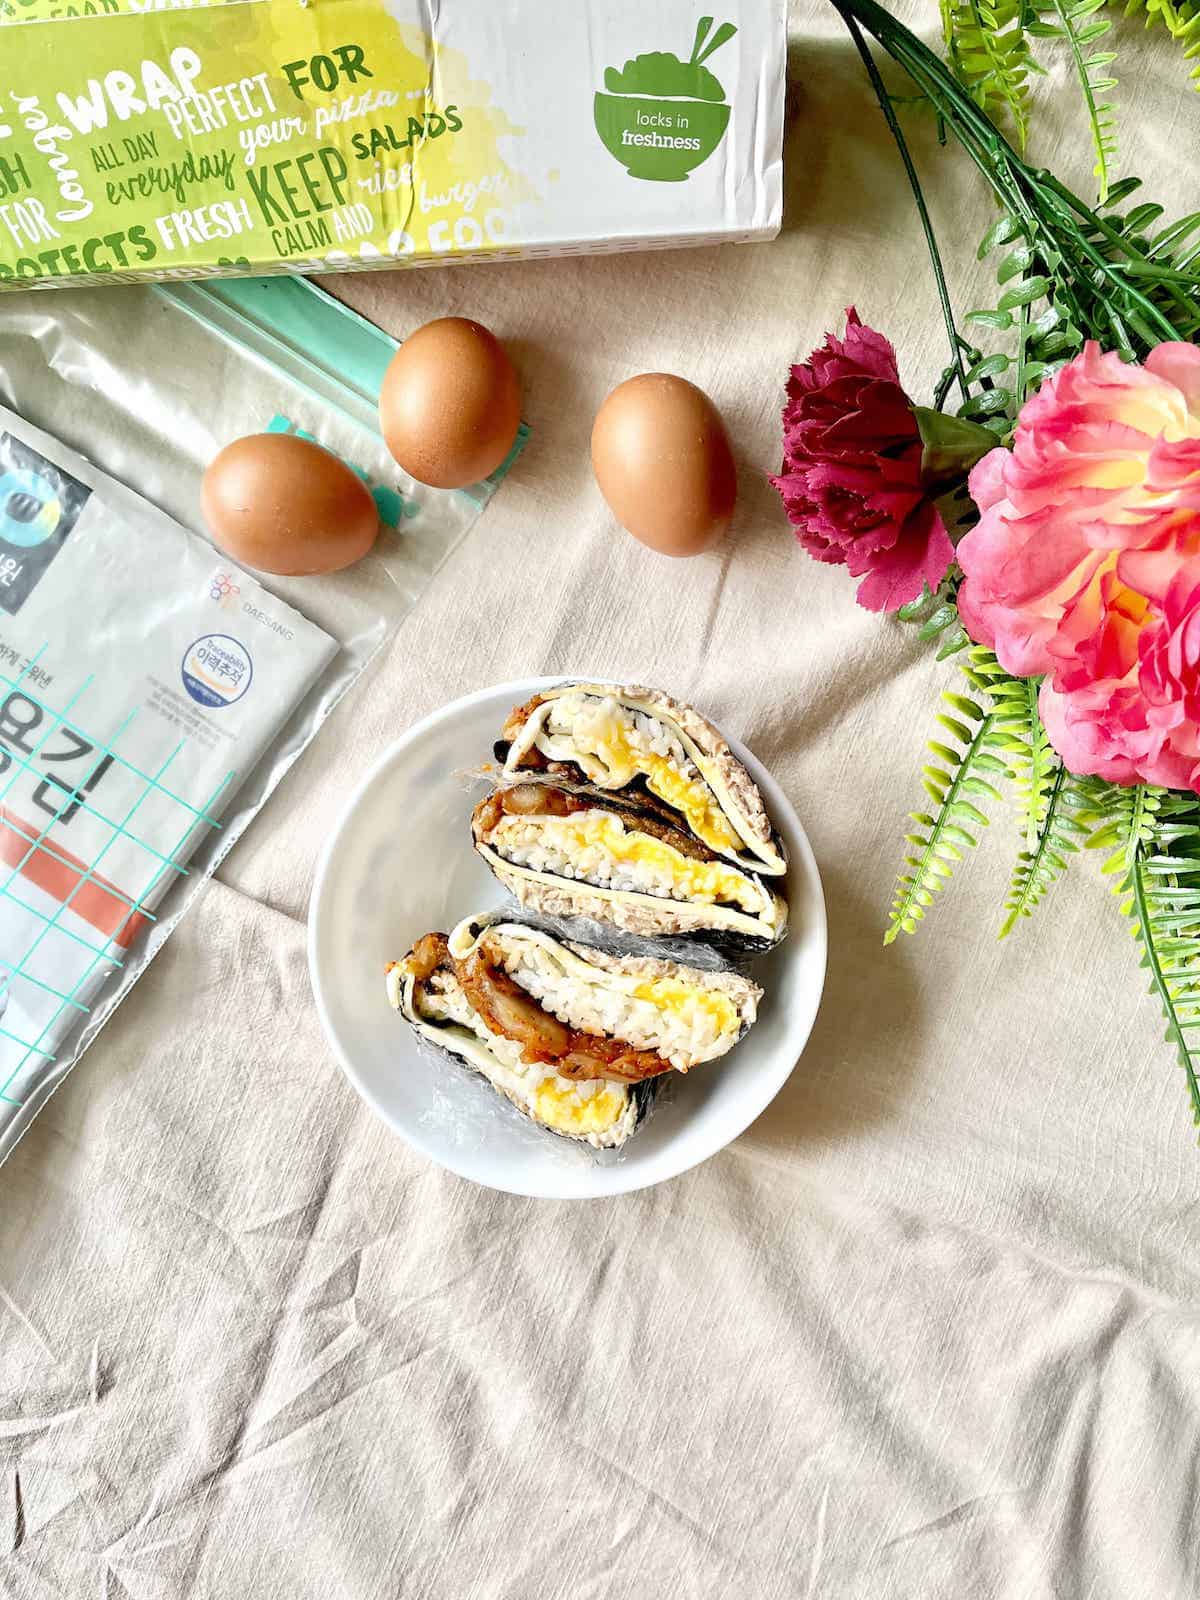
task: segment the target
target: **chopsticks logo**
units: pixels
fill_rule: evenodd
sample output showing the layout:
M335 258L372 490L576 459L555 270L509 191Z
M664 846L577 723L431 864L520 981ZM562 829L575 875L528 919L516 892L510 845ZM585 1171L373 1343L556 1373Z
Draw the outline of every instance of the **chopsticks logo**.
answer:
M595 94L593 111L596 130L608 150L634 178L651 181L682 182L715 152L725 135L731 110L722 84L704 63L738 32L734 24L725 21L712 32L714 18L705 16L698 21L691 54L686 63L670 52L653 51L626 61L622 69L610 67L604 72L604 91Z

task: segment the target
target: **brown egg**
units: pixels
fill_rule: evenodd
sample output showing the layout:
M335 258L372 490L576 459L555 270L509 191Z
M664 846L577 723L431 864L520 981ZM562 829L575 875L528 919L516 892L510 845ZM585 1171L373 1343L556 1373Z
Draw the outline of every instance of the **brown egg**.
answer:
M653 550L674 557L692 556L709 548L722 537L731 520L736 494L736 471L723 420L706 394L685 379L666 373L648 373L631 378L612 391L596 416L591 439L592 461L598 485L617 519L633 536Z
M453 317L428 322L405 340L386 371L380 394L380 420L385 441L396 460L415 480L438 488L462 488L485 479L506 459L515 441L520 422L520 395L517 377L504 348L488 329L469 319Z
M208 466L201 484L202 513L217 545L236 560L255 569L279 575L313 575L334 572L361 559L373 547L379 528L377 507L365 484L338 457L313 442L289 434L258 434L241 437L223 448Z

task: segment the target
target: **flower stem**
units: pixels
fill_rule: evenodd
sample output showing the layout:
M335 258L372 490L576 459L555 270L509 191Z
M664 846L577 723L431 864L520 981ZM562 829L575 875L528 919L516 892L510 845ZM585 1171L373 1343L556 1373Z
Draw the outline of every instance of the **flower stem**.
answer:
M863 30L904 68L937 115L954 134L1006 210L1013 216L1054 284L1054 297L1081 331L1094 337L1106 325L1118 346L1131 356L1143 353L1165 339L1193 336L1197 326L1196 295L1200 287L1200 274L1183 271L1183 262L1166 269L1149 261L1125 235L1047 172L1032 170L931 50L875 0L831 0L864 60L877 94L885 102L887 94L861 35ZM888 120L909 170L911 164L896 131L894 113ZM1140 285L1152 288L1166 303L1158 303ZM927 225L926 209L918 199L923 225Z
M857 22L848 12L841 12L863 62L877 99L902 160L919 215L933 269L955 375L964 403L970 399L970 392L962 363L957 330L944 271L931 220L911 155L892 106L890 98Z
M1014 385L1015 409L1019 414L1027 396L1028 381L1026 375L1028 336L1030 317L1030 305L1026 303L1019 308L1018 317L1018 337L1015 364L1016 376Z
M1193 313L1194 309L1186 294L1181 295L1177 286L1180 282L1191 285L1194 293L1196 279L1194 275L1173 272L1151 264L1116 230L1069 191L1050 172L1039 172L1033 176L1043 190L1053 195L1074 213L1070 223L1082 247L1095 265L1112 278L1118 270L1083 237L1077 218L1094 229L1125 258L1122 269L1125 274L1170 281L1170 293L1186 312ZM1172 339L1177 331L1156 306L1137 289L1127 284L1125 288L1140 304L1144 313L1159 323L1161 338Z

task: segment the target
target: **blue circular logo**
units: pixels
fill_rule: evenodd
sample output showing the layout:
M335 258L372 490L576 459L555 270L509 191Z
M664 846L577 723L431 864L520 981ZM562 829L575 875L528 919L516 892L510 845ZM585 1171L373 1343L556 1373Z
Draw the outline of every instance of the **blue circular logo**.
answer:
M191 698L206 708L219 708L233 704L245 694L253 678L253 664L247 648L231 636L209 633L195 641L185 653L181 667L182 682Z
M54 487L36 472L26 469L12 468L0 475L0 540L19 548L34 548L54 536L61 520L63 508Z

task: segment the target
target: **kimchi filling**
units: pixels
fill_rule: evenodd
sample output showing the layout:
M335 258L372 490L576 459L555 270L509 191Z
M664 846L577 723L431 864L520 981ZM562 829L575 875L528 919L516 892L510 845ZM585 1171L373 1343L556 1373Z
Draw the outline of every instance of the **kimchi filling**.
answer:
M452 971L470 1004L491 1031L519 1045L524 1062L550 1064L558 1075L569 1080L604 1080L633 1083L671 1071L671 1065L659 1052L637 1049L620 1040L570 1028L543 1007L489 956L483 946L477 946L463 961L452 956L445 934L434 933L423 936L406 959L404 969L421 985L440 969Z
M591 810L608 809L623 819L630 828L668 844L681 854L698 860L715 861L721 859L709 847L659 814L651 814L642 809L615 804L608 797L599 808L596 798L544 783L523 783L497 789L476 808L475 818L477 827L485 836L492 833L504 815L564 817Z

